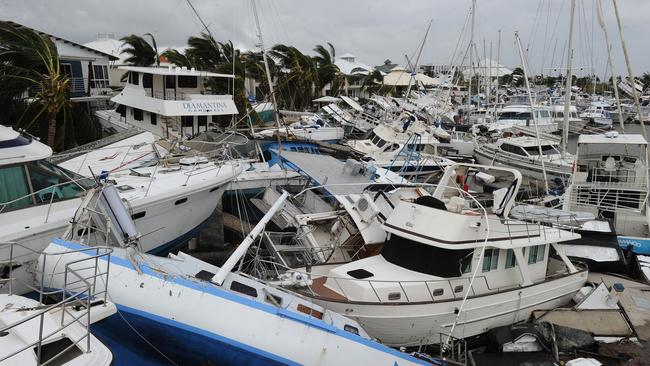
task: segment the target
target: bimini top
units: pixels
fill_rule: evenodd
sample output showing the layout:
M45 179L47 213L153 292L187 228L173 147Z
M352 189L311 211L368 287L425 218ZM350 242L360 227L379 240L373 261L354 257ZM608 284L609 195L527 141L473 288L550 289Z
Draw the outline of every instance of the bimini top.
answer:
M50 147L30 137L22 135L10 127L0 125L0 165L7 165L11 164L44 159L50 157L53 153Z
M595 135L580 135L578 142L580 144L617 144L640 145L647 145L647 142L643 136L639 134L619 134L615 132L614 133L610 133Z
M189 69L185 67L152 67L130 66L121 66L117 69L128 71L150 74L161 75L195 76L209 77L213 77L234 78L234 76L229 74L223 74L204 71L200 71L193 68Z

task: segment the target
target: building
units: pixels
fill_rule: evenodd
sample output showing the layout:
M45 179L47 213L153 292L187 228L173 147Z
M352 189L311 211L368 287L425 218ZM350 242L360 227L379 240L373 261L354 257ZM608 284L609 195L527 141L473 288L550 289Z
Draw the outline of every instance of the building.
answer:
M109 70L109 66L111 62L117 59L115 56L97 50L72 41L31 28L25 26L15 22L7 21L10 24L17 28L26 28L31 29L41 35L49 37L56 46L58 52L62 70L70 77L70 92L72 101L85 101L96 99L108 98L108 94L110 93L111 77Z
M350 53L346 53L338 58L334 63L345 77L346 81L344 89L347 96L361 98L368 97L362 89L363 80L368 74L374 70L374 68L366 64L356 61L356 56ZM327 95L329 89L327 86L325 89Z
M396 67L400 65L393 63L390 59L386 59L382 65L375 66L374 68L382 73L382 75L388 74L388 73Z
M96 35L96 40L91 42L85 43L84 46L113 56L114 57L109 64L110 84L111 87L120 87L124 86L123 76L125 72L119 69L119 66L127 65L125 61L129 56L129 55L121 53L125 42L115 39L114 33L101 33Z

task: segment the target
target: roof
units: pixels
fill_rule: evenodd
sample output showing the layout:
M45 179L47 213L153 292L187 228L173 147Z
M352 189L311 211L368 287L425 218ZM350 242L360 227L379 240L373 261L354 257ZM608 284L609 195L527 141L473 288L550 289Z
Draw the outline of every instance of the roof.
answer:
M153 67L131 66L119 66L118 69L122 70L129 71L152 74L157 75L168 75L191 76L213 77L234 78L234 76L229 74L223 74L204 71L196 70L194 68L188 69L185 67Z
M119 63L123 64L130 55L121 53L124 42L116 39L110 38L103 38L105 39L100 39L90 42L84 44L85 47L91 48L103 53L112 55L119 59Z
M385 85L396 86L407 86L411 81L411 74L405 69L401 67L394 67L388 75L384 76L383 81ZM442 83L438 80L430 77L420 73L415 74L415 79L420 83L426 85L437 85Z
M366 75L374 69L366 64L357 61L351 62L343 58L354 58L354 56L349 54L345 54L335 61L335 64L343 74L348 75Z
M554 141L545 139L538 139L533 137L527 136L523 136L519 137L511 137L507 138L499 139L499 142L514 145L525 147L537 147L538 144L543 146L550 145L556 146L556 144Z
M335 97L329 96L324 96L316 99L312 100L312 102L329 103L332 103L340 101L340 99Z
M342 55L339 57L343 59L346 58L354 58L352 59L356 58L356 56L350 53L347 53Z
M486 58L487 59L480 60L473 68L471 67L463 71L463 76L467 77L473 72L486 76L499 77L507 75L512 74L513 70L510 69L501 64L498 63L493 60Z
M601 134L597 135L580 135L578 142L580 144L619 144L642 145L647 145L647 142L643 136L639 134L619 134L614 137L609 137L605 134ZM613 134L609 136L614 136Z
M15 22L9 21L2 21L4 22L14 26L14 27L19 29L24 28L30 29L34 31L43 36L49 37L55 41L59 41L64 43L69 44L74 46L99 55L105 57L109 58L109 60L116 60L119 58L111 54L106 53L96 49L88 47L84 45L55 36Z

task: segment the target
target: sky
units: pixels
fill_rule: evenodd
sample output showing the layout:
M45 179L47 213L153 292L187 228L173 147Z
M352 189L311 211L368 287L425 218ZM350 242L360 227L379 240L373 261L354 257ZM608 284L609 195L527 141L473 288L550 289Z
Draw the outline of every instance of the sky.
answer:
M404 66L407 54L414 63L429 22L431 27L419 60L420 64L439 64L460 63L469 43L471 0L326 0L257 0L256 4L266 47L281 43L297 46L304 53L312 53L315 45L330 42L335 46L337 55L351 53L357 56L357 60L373 66L387 59ZM113 33L118 38L130 34L153 33L159 46L182 47L189 36L200 34L203 27L186 0L0 0L0 19L13 21L80 43L92 42L98 33ZM490 57L511 68L522 64L515 40L517 30L532 73L557 74L566 64L571 0L477 0L474 39L477 57ZM217 40L224 41L231 40L242 49L256 49L257 42L251 0L190 0ZM612 75L607 66L606 46L595 8L596 0L577 0L574 22L574 67L577 74L593 71L598 75ZM650 0L617 0L633 73L637 75L650 71L650 21ZM603 11L611 45L616 75L627 74L611 0L602 0ZM499 29L501 36L499 53Z

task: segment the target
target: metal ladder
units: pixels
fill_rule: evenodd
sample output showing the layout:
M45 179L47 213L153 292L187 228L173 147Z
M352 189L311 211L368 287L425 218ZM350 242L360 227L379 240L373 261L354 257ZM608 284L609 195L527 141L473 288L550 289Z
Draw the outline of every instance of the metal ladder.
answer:
M407 172L408 174L409 167L413 167L414 179L417 180L421 167L421 154L417 147L421 144L421 135L417 133L413 133L391 162L389 169L392 171L392 167L397 161L401 161L400 157L403 157L403 164L397 174L404 179Z

